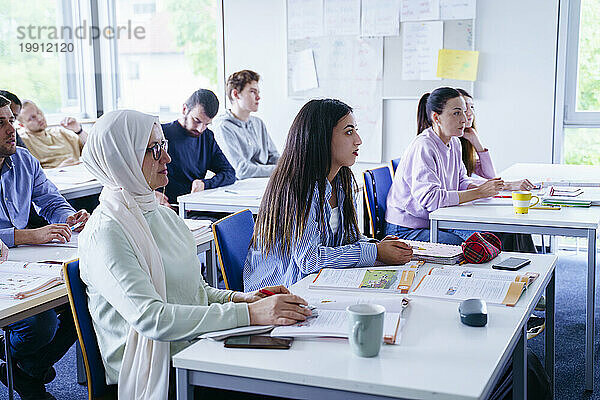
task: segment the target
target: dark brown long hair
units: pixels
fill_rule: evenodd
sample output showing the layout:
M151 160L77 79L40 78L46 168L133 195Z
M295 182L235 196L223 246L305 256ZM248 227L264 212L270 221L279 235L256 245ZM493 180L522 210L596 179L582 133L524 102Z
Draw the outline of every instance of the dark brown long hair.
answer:
M259 247L266 255L280 245L283 253L289 254L294 243L300 240L304 232L309 215L315 187L317 187L319 204L318 216L321 226L325 226L324 211L326 181L331 165L331 144L333 129L342 118L352 112L352 108L339 100L331 99L310 100L303 106L291 125L284 150L270 179L261 203L254 230L253 245ZM357 185L350 168L342 166L336 177L340 182L345 195L341 209L344 219L344 243L350 243L359 239L359 232L353 198Z
M470 176L474 173L475 167L478 160L477 154L475 149L471 142L460 136L460 140L462 149L462 159L467 171L467 175ZM473 98L467 91L461 88L455 88L463 97ZM472 128L476 130L475 119L473 120Z
M417 136L426 129L432 126L431 113L434 112L441 114L445 105L448 100L461 96L459 92L456 89L448 87L440 87L429 93L425 93L421 98L418 105L417 116Z

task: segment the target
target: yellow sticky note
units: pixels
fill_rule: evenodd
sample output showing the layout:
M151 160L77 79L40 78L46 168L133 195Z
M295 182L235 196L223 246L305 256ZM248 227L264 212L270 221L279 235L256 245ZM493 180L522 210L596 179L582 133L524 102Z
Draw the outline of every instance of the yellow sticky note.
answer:
M476 81L478 62L479 51L472 51L445 49L440 49L438 56L437 77L449 79Z

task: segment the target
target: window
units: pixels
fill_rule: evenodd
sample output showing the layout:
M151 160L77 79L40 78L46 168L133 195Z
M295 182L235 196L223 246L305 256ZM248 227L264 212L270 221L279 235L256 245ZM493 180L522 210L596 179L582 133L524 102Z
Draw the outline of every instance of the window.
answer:
M130 108L158 115L164 120L173 119L180 115L183 103L193 91L199 88L211 89L219 96L217 77L218 64L217 37L219 19L220 0L158 0L154 1L126 0L110 0L105 3L109 9L105 14L112 18L111 26L134 26L144 30L143 39L137 38L121 37L111 42L110 52L105 51L102 56L112 58L110 75L115 79L104 79L104 109ZM107 76L106 70L103 76Z
M600 124L600 71L598 67L600 63L600 21L600 0L580 0L571 2L569 25L567 72L567 111L566 120L567 124Z
M571 164L600 164L600 68L600 28L600 0L570 0L567 12L568 18L566 48L565 55L566 59L565 68L566 69L563 131L561 152L559 156L561 161Z
M63 114L84 117L93 112L86 105L84 92L89 80L84 72L85 66L83 60L85 41L77 38L76 32L82 13L78 1L72 0L49 1L43 0L29 0L25 8L21 1L5 0L0 11L0 56L2 60L0 64L0 88L14 92L20 99L31 99L45 112L49 123L56 122Z

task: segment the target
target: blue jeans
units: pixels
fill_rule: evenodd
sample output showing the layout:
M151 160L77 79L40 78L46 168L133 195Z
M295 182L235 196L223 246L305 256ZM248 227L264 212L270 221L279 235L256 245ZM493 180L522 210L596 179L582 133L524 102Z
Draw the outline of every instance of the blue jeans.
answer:
M10 325L10 349L12 358L24 372L35 378L41 379L55 363L63 357L76 340L76 334L71 311L68 307L49 310Z
M409 228L389 223L386 223L386 235L394 235L402 239L430 242L430 228ZM474 231L450 229L452 230L438 230L438 243L442 243L456 245L462 244Z

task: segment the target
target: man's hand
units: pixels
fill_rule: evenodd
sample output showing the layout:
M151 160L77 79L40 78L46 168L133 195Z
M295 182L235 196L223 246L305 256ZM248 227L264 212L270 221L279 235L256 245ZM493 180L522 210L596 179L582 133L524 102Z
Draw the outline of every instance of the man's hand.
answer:
M191 193L202 191L203 191L205 187L204 182L203 180L199 179L192 181Z
M80 232L84 227L89 218L89 213L83 209L70 216L66 218L66 223L72 230L76 232Z
M56 240L61 243L65 243L69 241L71 237L71 230L67 224L52 224L36 229L22 229L24 230L15 229L14 234L15 245L28 244L39 244L48 243L54 240Z
M60 122L61 126L74 132L75 133L79 133L81 130L81 125L75 118L71 117L66 117Z
M157 200L160 205L163 205L167 207L172 208L167 196L161 192L155 190L154 193Z

